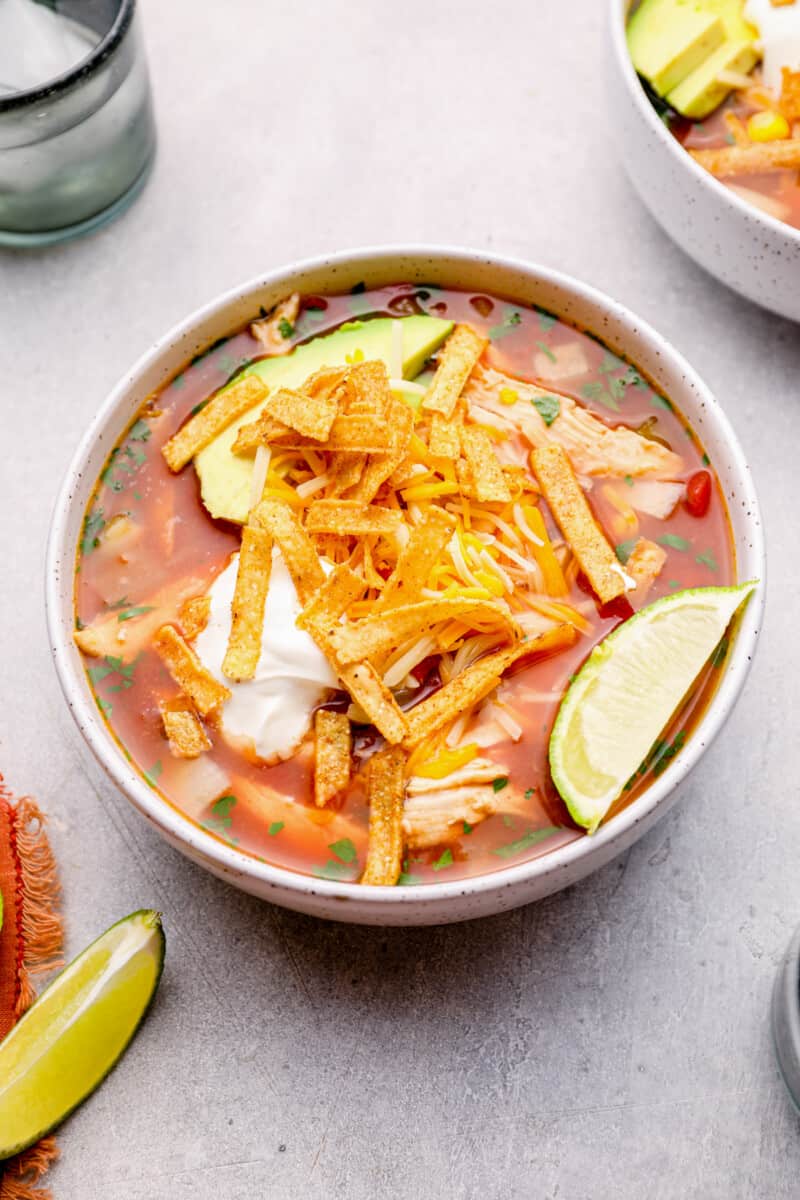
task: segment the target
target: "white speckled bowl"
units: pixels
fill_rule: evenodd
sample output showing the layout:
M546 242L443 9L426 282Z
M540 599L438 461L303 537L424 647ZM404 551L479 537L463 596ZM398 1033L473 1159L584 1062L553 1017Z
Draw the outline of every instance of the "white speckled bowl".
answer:
M717 278L752 301L783 316L800 322L800 231L745 202L696 163L661 122L641 86L629 56L625 36L625 22L632 0L610 0L609 16L611 57L609 79L614 136L632 184L654 217L686 253Z
M589 330L641 368L682 409L712 457L729 504L741 578L764 577L764 546L756 497L745 458L721 408L687 362L652 329L610 298L572 279L543 268L474 251L430 247L358 250L283 268L244 284L209 304L178 325L139 360L114 389L78 447L56 503L47 556L46 591L48 626L57 673L72 715L93 753L122 792L170 843L193 860L238 887L292 909L345 921L391 925L432 924L462 920L513 908L570 885L608 861L640 837L675 800L677 788L723 725L744 683L755 648L762 615L764 588L760 588L747 608L716 694L687 746L650 788L591 838L583 838L550 855L469 880L393 889L324 881L262 863L215 839L160 798L132 767L100 717L74 642L73 571L84 511L105 459L148 395L168 381L192 355L243 325L263 305L267 308L291 291L314 293L345 291L362 279L370 287L401 281L425 282L495 293L523 305L538 304Z

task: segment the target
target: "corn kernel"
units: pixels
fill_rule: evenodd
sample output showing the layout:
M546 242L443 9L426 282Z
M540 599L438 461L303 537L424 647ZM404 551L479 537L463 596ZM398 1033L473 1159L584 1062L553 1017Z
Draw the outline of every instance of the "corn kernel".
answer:
M519 399L519 394L514 388L504 387L500 391L499 396L500 402L505 405L510 406L516 403Z
M789 123L783 115L773 110L766 110L750 115L747 124L747 132L751 141L764 142L785 139L790 136L790 130Z

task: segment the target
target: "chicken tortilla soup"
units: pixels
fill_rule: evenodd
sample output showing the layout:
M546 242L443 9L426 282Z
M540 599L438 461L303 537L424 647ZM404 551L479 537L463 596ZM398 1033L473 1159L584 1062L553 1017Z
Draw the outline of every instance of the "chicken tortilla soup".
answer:
M474 876L549 853L612 819L678 756L709 699L726 657L731 619L740 601L726 505L711 461L681 413L629 362L548 312L498 298L429 286L400 285L333 296L293 295L196 359L145 405L107 461L85 517L76 571L76 634L97 703L120 746L151 788L210 834L265 863L326 879L405 886Z

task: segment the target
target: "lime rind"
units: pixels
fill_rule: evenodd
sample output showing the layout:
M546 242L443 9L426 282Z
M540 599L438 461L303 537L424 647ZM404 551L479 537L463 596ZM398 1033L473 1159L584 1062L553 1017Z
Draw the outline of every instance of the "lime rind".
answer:
M756 588L758 580L731 587L690 588L665 596L636 613L596 646L571 683L561 703L550 737L549 756L552 779L575 822L593 834L671 719L738 611ZM692 628L691 621L675 622L675 629L666 628L659 639L646 633L671 613L687 616L693 613L719 618ZM636 659L636 651L644 646L650 653L643 665ZM611 672L616 672L616 687L606 686ZM685 646L680 639L693 636L696 644ZM677 676L677 686L670 691L670 676ZM694 665L689 677L686 672L688 657Z
M117 922L94 941L53 980L0 1045L0 1162L24 1151L62 1122L103 1082L125 1052L147 1014L156 993L164 966L165 938L159 912L140 909Z

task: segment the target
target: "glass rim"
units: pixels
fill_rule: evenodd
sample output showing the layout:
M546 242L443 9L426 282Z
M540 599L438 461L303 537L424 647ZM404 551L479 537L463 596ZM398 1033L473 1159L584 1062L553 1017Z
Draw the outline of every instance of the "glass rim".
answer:
M109 59L121 43L132 22L135 0L121 0L118 11L109 30L92 49L88 55L68 70L33 88L18 91L0 99L0 115L16 110L21 110L47 99L54 99L70 91L84 81L89 79L103 63Z

